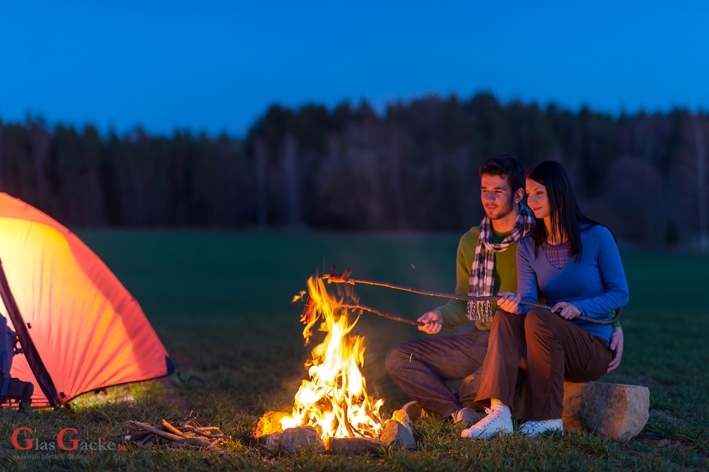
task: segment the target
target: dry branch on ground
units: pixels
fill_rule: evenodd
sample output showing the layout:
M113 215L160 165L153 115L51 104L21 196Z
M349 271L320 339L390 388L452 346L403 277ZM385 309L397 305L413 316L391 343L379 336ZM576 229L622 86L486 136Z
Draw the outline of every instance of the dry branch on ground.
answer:
M192 446L219 453L226 453L226 451L218 446L225 441L225 434L217 426L202 426L197 421L197 415L191 412L189 416L181 420L170 422L164 419L161 420L160 425L154 426L147 423L131 420L127 421L125 425L129 431L123 436L126 443L133 446L155 448Z

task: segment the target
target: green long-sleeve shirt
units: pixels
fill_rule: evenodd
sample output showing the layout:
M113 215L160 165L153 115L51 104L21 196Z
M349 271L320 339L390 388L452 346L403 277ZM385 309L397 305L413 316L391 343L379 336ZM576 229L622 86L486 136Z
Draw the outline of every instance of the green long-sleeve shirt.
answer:
M461 295L469 295L470 273L481 228L477 226L472 228L461 237L458 245L456 267L456 286L455 293ZM500 292L517 292L517 278L516 263L517 241L504 251L495 253L494 276L494 283L493 294ZM462 325L468 321L467 314L467 301L451 299L447 304L437 308L442 313L444 325L455 326ZM476 321L476 327L481 330L490 330L492 321ZM493 242L500 242L510 233L498 233L493 231Z

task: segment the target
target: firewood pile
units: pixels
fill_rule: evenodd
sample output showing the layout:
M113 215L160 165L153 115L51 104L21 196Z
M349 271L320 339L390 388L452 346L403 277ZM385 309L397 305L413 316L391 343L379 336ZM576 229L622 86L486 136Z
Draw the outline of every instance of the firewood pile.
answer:
M198 423L196 414L191 413L188 417L178 421L169 422L165 419L161 419L161 424L156 426L133 420L129 420L125 424L129 431L123 438L127 444L145 448L194 447L224 454L225 450L219 447L224 443L226 438L223 432L217 426L203 426Z

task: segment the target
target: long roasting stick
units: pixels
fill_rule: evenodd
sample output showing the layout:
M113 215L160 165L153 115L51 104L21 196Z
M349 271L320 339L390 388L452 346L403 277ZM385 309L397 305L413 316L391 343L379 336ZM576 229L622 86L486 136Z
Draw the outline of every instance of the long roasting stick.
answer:
M356 310L361 310L373 313L381 317L415 326L423 326L424 323L392 315L370 307L358 304L338 304L337 307L342 308ZM300 321L307 324L312 320L315 315L315 307L313 301L305 292L301 292L301 294L295 297L294 301L300 300L305 302L304 308L300 318ZM453 328L443 327L440 329L447 331L453 331Z
M334 265L329 273L320 277L330 283L344 283L354 285L357 283L388 288L413 293L441 298L446 298L467 301L497 301L501 297L493 296L469 296L417 289L411 287L383 282L375 281L370 279L350 277L351 270L346 269L341 273L337 273ZM589 323L603 325L609 325L614 323L620 319L622 315L622 308L618 308L614 317L607 320L600 320L586 317L580 315L574 318ZM520 302L521 305L545 309L550 309L550 306L527 302Z
M379 310L366 306L358 304L354 305L346 304L340 304L339 307L350 309L357 310L357 309L367 311L375 314L381 317L415 326L423 326L424 323L388 314ZM440 329L447 331L453 331L453 329L447 327L443 327Z

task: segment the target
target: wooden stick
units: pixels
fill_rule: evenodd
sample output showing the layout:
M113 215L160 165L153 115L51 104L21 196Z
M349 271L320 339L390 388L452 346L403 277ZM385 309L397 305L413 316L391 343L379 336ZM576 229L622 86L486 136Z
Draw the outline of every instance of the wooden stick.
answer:
M375 281L370 279L350 277L351 271L347 270L340 274L335 271L335 265L329 274L325 274L321 278L329 283L345 283L355 285L356 283L393 289L418 294L441 298L446 298L467 301L496 301L500 299L500 296L474 296L462 295L451 293L438 292L414 288L397 284ZM521 302L520 305L550 309L547 305L536 304L534 303Z
M453 299L465 301L497 301L501 298L498 296L470 296L424 290L401 285L394 284L376 281L368 279L350 277L351 270L347 269L341 273L337 273L334 265L329 273L320 277L330 283L345 283L353 285L357 283L387 288L435 297ZM615 316L609 319L604 320L600 320L580 315L573 319L593 324L604 325L611 325L618 321L622 315L622 307L615 310ZM526 306L551 310L551 306L536 303L526 302L520 302L520 306Z
M200 438L195 437L191 438L187 438L179 439L174 441L169 445L197 445L207 447L213 445L210 441Z
M175 426L183 426L187 425L193 421L197 419L198 415L192 411L190 411L190 414L185 419L174 422Z
M126 440L136 440L152 433L148 432L150 431L140 430L139 431L135 431L125 436Z
M205 437L210 437L210 433L203 431L201 431L191 426L187 425L188 426L183 426L183 429L192 433Z
M379 310L373 308L358 304L353 305L351 304L340 304L339 307L350 309L357 310L357 309L366 311L371 312L381 317L415 326L422 326L425 324L420 322L388 314ZM448 327L443 327L440 329L447 331L453 331L453 329Z
M138 445L140 446L144 446L153 439L154 439L155 435L152 433L148 432L148 434L140 440L138 441Z
M169 432L179 436L186 437L184 433L176 428L171 424L164 419L161 419L161 424L165 430Z
M357 436L356 432L352 426L349 422L347 417L348 415L348 411L347 404L343 404L343 421L347 430L351 437L355 437Z
M163 431L148 424L143 423L135 421L131 422L140 428L151 432L157 435L174 441L174 440L185 439L183 436L179 436L174 434Z

